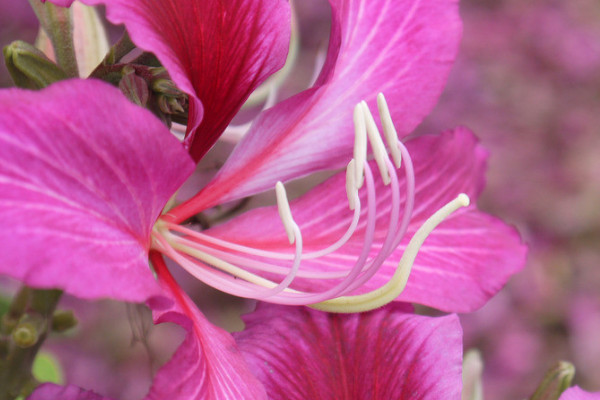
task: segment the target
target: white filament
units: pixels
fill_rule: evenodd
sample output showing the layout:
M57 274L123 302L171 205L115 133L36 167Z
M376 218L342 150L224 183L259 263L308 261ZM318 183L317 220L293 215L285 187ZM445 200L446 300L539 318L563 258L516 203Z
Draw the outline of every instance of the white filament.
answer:
M354 155L356 175L356 185L359 190L364 182L364 166L366 161L367 149L367 132L364 112L360 103L354 107L353 119L355 130Z
M400 168L402 159L400 150L397 145L398 141L397 131L394 126L387 103L383 94L379 92L377 99L378 109L386 141L396 168Z
M358 191L356 179L356 163L353 158L348 164L346 170L346 191L349 204L349 210L355 210L357 201L359 201L358 196Z
M289 240L290 244L293 244L295 239L295 230L294 228L296 225L293 219L286 192L282 182L278 181L275 187L278 210L279 214L284 226L287 235Z
M377 164L383 180L384 184L387 185L390 183L390 177L386 162L388 158L387 153L380 134L374 119L370 111L366 102L362 101L361 104L365 117L367 133L372 150L374 158Z

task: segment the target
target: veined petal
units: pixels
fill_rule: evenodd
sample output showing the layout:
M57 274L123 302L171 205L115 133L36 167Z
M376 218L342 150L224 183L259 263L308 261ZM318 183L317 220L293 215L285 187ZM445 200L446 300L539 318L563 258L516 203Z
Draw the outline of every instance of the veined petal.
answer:
M57 83L39 92L12 89L0 91L0 244L0 273L14 277L33 287L56 287L82 298L110 297L116 299L142 302L159 289L149 269L147 258L152 227L168 199L193 170L193 163L181 145L151 113L132 104L116 89L99 81L70 80Z
M189 146L192 157L197 161L209 150L254 89L270 75L284 65L287 54L291 29L289 1L282 0L82 0L88 4L104 4L107 9L107 19L116 24L124 23L135 45L145 50L154 53L165 67L178 87L190 96L189 121L186 142Z
M154 323L173 322L185 328L188 333L183 343L170 360L157 374L146 400L162 400L166 399L189 400L201 399L212 400L259 400L267 398L264 388L251 371L238 350L232 336L227 332L213 325L205 318L172 278L158 253L151 253L152 260L163 288L171 301L162 297L152 299L148 304L154 311Z
M559 400L600 400L600 392L587 392L577 386L568 389L560 396Z
M423 304L447 311L460 312L470 311L481 306L504 285L508 278L524 266L526 248L521 243L517 232L500 221L477 210L473 205L451 215L430 234L418 254L405 290L397 300ZM474 201L483 187L486 153L478 144L476 138L465 128L437 136L425 136L409 141L406 145L414 163L416 187L415 206L407 234L399 246L387 259L379 271L357 293L375 289L385 284L392 276L409 240L428 217L460 193L466 193ZM304 252L318 251L333 243L343 235L350 224L353 212L349 210L345 189L345 173L339 173L300 198L290 203L293 218L302 232ZM275 207L267 207L253 210L205 232L208 235L254 248L286 253L292 252ZM290 287L309 291L322 290L333 286L339 279L324 279L307 273L318 272L340 273L350 270L362 250L365 237L367 207L363 207L357 230L348 242L338 250L321 257L301 260L300 272ZM381 247L390 224L390 190L376 176L377 208L377 220L372 257ZM366 194L361 192L361 202L366 205ZM404 178L399 178L399 187L404 188ZM405 206L402 198L400 210Z
M88 391L72 385L66 386L61 386L54 384L43 384L35 390L27 399L30 400L112 400L90 391Z
M207 186L196 200L195 209L206 208L223 202L272 188L277 180L286 181L318 170L336 168L346 164L351 157L354 140L352 112L355 104L365 99L375 110L375 98L378 92L385 93L400 137L407 135L431 109L437 100L456 54L461 33L461 27L456 0L331 0L333 21L328 56L319 79L314 87L271 108L258 117L250 131L243 139L213 182Z
M438 318L423 317L407 313L405 305L393 304L372 312L348 315L330 314L301 307L292 308L265 304L260 304L257 311L245 317L246 331L234 334L238 345L255 372L265 385L270 399L332 399L460 399L461 387L462 333L458 318L454 315Z

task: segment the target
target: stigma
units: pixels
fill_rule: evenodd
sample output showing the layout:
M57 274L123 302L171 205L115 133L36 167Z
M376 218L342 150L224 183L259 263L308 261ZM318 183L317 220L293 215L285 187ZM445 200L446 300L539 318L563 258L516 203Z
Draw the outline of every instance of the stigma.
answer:
M415 179L412 161L407 149L398 137L384 96L380 93L377 98L378 112L383 131L382 135L366 102L360 102L354 109L353 118L355 133L353 156L346 166L346 192L350 218L345 232L335 241L316 251L305 251L301 229L294 219L283 182L276 182L275 189L278 212L290 245L290 251L280 252L250 247L211 236L203 232L159 218L152 231L152 248L170 258L195 277L207 284L232 295L286 305L307 305L323 311L344 313L370 311L395 300L406 288L413 265L421 247L433 230L453 212L470 204L468 196L462 193L435 212L419 227L408 243L391 279L379 288L360 295L352 294L365 285L380 269L386 260L398 247L408 231L415 202ZM361 233L362 249L353 261L353 265L341 273L303 269L303 261L325 257L341 249L356 233L361 218L367 219L361 224L365 230ZM389 217L384 237L375 234L378 211L374 173L380 174L385 190L390 190ZM336 279L336 283L323 290L307 291L294 286L297 277L328 280ZM403 169L405 185L401 189L398 174ZM375 172L371 165L377 166Z

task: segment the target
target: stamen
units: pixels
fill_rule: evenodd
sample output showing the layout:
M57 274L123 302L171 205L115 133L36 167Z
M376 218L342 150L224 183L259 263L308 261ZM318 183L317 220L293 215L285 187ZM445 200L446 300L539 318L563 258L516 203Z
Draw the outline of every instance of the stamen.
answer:
M316 304L310 305L310 307L327 312L349 313L369 311L380 307L392 301L400 295L406 286L411 270L419 250L423 244L425 240L434 229L438 225L452 213L462 207L467 207L470 202L469 198L466 194L462 193L431 216L417 231L411 239L404 252L394 275L384 286L365 294L339 297Z
M398 147L398 135L393 123L387 103L383 94L379 93L377 97L377 101L380 118L388 147L395 165L398 170L401 166L401 162L402 158L401 153Z
M348 164L346 170L346 191L349 204L349 210L355 210L357 201L359 201L358 196L358 191L356 179L356 164L353 158Z
M288 237L290 244L293 244L295 239L295 231L294 227L298 228L297 227L293 219L290 208L285 189L282 182L278 181L275 187L277 201L278 211Z
M355 106L354 111L353 118L355 130L354 154L357 188L361 188L364 182L364 166L366 161L367 149L367 132L366 128L365 115L360 103Z
M409 243L391 280L377 290L357 296L349 295L369 281L379 270L389 256L395 252L407 231L413 210L415 194L414 170L408 150L398 138L384 97L380 94L378 98L379 114L391 157L389 156L372 114L364 101L354 108L353 120L355 129L354 157L347 165L345 186L349 207L353 212L353 217L319 230L325 238L333 232L342 236L328 245L304 253L302 233L292 214L284 185L279 181L275 186L278 211L290 244L295 244L295 251L270 251L260 245L252 247L211 236L209 232L200 232L188 227L176 224L167 217L161 217L154 226L152 247L178 263L195 277L220 290L234 295L288 305L302 305L313 304L314 308L332 312L354 312L374 309L395 299L404 290L418 252L426 238L441 221L460 207L468 205L469 198L463 194L433 214L417 231ZM385 199L380 198L370 165L367 161L367 137L387 191ZM336 281L317 289L301 290L290 287L296 278ZM335 253L359 231L361 243L352 243L355 255ZM315 266L334 263L345 258L351 266L343 270L329 269L321 270ZM406 185L403 198L396 169L402 161ZM328 216L324 215L320 218L305 223L307 228L323 223ZM320 258L312 268L300 268L300 263ZM342 235L340 230L347 221L350 225ZM324 258L333 253L333 260ZM385 225L386 231L376 229Z
M366 102L363 101L359 104L362 106L365 117L367 132L373 155L381 174L384 184L388 185L391 179L389 173L386 163L386 159L388 158L387 153L380 134L374 119Z

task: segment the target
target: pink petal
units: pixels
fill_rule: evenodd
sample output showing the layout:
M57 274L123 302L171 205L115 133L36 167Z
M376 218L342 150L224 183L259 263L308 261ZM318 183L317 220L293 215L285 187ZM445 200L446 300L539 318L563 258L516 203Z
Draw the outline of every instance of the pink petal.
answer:
M200 312L193 303L178 286L168 271L160 255L151 252L151 258L165 292L172 301L161 297L154 298L148 303L154 311L155 323L173 322L183 326L188 332L185 340L168 363L163 366L156 376L146 400L162 400L166 399L189 400L196 399L219 400L255 400L266 399L264 388L251 371L238 350L232 336L227 332L211 324Z
M482 213L472 206L452 215L429 235L416 260L407 287L398 300L423 304L447 311L464 312L480 307L503 286L509 277L524 266L525 250L516 231L495 218ZM467 193L474 202L483 188L486 153L478 144L473 134L462 127L455 131L436 136L423 136L406 143L415 167L416 191L415 208L407 236L378 272L359 292L375 289L388 281L395 270L406 245L419 226L438 209L462 192ZM352 213L349 209L345 189L345 173L340 173L291 203L292 214L302 233L305 252L319 250L334 242L343 235L350 223ZM255 248L284 252L291 250L276 208L270 207L253 210L204 233ZM306 271L348 271L352 266L363 247L366 210L364 205L359 229L348 243L335 252L320 258L303 260L300 269ZM377 176L378 212L376 237L381 244L389 224L390 200L389 191ZM291 287L312 291L331 287L332 281L297 277ZM400 188L404 188L404 179L400 179ZM366 204L365 194L362 192L362 203ZM256 234L256 226L260 226L260 235ZM371 162L372 169L376 172L376 166Z
M147 259L151 229L167 200L193 170L193 164L180 144L151 113L131 104L117 89L98 81L71 80L58 83L38 92L11 89L0 91L0 244L0 274L6 274L34 287L56 287L82 298L112 297L116 299L141 302L159 290L150 272Z
M212 146L253 90L270 75L284 65L287 53L290 33L290 17L289 2L285 0L147 0L83 0L88 4L104 4L107 8L107 19L116 24L124 23L132 39L140 48L154 53L166 68L179 88L190 95L190 116L187 141L193 158L198 161Z
M580 387L576 386L568 389L560 396L559 400L600 400L600 392L595 392L593 393L584 391Z
M66 386L65 387L53 384L43 384L34 391L26 400L111 400L110 398L104 397L93 392L82 389L72 385Z
M372 312L348 315L329 314L301 307L289 307L260 304L258 310L245 318L246 330L235 335L238 345L255 372L265 385L271 399L445 399L460 399L461 387L462 333L458 319L455 315L438 318L425 317L406 313L404 307L396 304Z
M230 200L272 188L278 180L289 180L318 170L336 168L350 161L354 140L352 116L354 105L365 99L375 111L375 97L379 91L386 95L399 135L406 136L433 107L442 89L457 51L461 30L456 0L439 0L424 2L417 0L331 0L333 20L328 58L315 87L283 102L259 116L251 130L239 145L214 181L206 187L194 205L195 209L206 208Z

